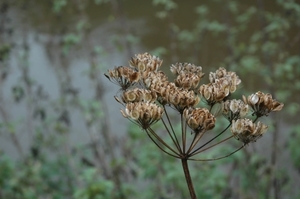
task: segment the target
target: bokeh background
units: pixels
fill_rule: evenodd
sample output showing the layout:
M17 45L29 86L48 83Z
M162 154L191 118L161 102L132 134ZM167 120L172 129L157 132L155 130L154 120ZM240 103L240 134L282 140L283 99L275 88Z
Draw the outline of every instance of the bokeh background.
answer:
M285 105L283 111L271 115L264 120L269 126L269 131L260 139L227 159L211 162L198 162L191 164L191 171L198 198L285 199L300 198L299 186L300 182L300 126L299 122L300 106L300 3L295 0L201 0L176 1L170 0L46 0L0 0L0 198L23 199L58 199L63 198L86 199L122 199L126 198L177 199L190 198L181 167L179 162L162 154L141 130L122 117L119 111L120 105L112 98L118 91L118 87L107 80L103 74L109 69L121 65L128 65L128 60L137 53L150 52L164 60L162 69L169 75L169 65L178 62L188 62L202 66L206 76L202 82L206 84L208 73L222 67L236 72L242 80L242 85L236 93L237 98L260 90L271 94ZM237 143L232 142L210 151L208 155L220 153L232 149Z

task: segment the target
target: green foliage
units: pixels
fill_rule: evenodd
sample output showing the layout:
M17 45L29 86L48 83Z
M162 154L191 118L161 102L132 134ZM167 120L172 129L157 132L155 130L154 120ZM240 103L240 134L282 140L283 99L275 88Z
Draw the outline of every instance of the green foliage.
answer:
M75 199L101 199L112 198L112 194L113 186L114 186L113 182L108 180L102 179L99 178L100 174L96 169L86 169L82 174L79 178L78 176L79 180L83 181L86 186L75 191L74 196Z
M300 129L300 125L297 125L292 128L290 133L292 138L293 139L289 139L288 146L290 151L291 157L296 168L299 173L300 173L300 156L299 149Z

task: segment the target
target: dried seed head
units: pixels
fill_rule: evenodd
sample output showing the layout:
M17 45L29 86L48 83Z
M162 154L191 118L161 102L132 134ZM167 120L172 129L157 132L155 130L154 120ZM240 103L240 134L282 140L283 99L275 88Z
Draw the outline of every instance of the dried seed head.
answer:
M222 81L218 81L214 83L212 83L201 85L198 91L204 98L209 105L212 105L216 103L219 103L226 99L226 98L229 94L229 86L227 81L223 81L222 79Z
M227 72L225 68L221 67L214 73L212 71L209 75L209 79L211 83L215 83L219 81L224 81L223 85L224 84L228 85L229 92L232 93L237 89L237 87L241 82L240 78L237 76L235 72L228 71Z
M142 101L147 102L154 102L156 100L157 96L155 92L153 91L142 89L136 88L134 89L125 91L124 93L123 91L122 99L124 103L134 102L138 102Z
M200 77L194 74L190 73L188 74L179 74L176 79L175 82L176 86L189 90L193 90L197 88L199 84L200 80Z
M227 100L222 104L223 114L229 121L235 120L246 116L249 110L249 106L246 104L241 100L238 100L235 99L231 100Z
M163 61L158 58L158 57L150 55L150 54L146 52L147 53L142 54L138 54L131 58L131 59L129 62L130 66L134 67L135 68L139 71L141 72L144 71L157 71L160 66L161 66Z
M124 90L128 89L128 88L138 82L140 78L140 74L131 68L126 66L119 66L112 70L108 70L108 74L105 74L106 77L111 81L117 84L118 85Z
M171 64L170 70L174 75L187 74L193 74L199 77L200 80L204 75L203 71L202 73L202 68L201 66L197 66L193 64L189 63L177 63L172 65Z
M209 130L213 128L214 128L216 119L215 118L209 111L208 109L202 108L188 108L183 111L183 115L189 127L196 133Z
M271 94L264 94L263 92L259 91L254 94L252 94L246 98L244 95L243 98L244 102L248 104L253 110L255 115L259 117L266 115L267 115L272 111L279 111L283 108L284 104L277 101L278 100L273 99Z
M176 63L170 67L171 72L176 75L177 75L177 77L175 81L176 86L189 90L193 90L197 88L201 79L204 75L204 74L202 71L202 67L200 66L196 66L192 64L188 63Z
M254 142L262 136L266 131L268 127L264 124L259 121L258 123L253 123L252 120L246 118L244 119L233 120L231 128L231 131L235 138L245 144L247 144L251 142Z
M144 129L147 129L148 127L156 122L161 119L163 113L163 109L155 104L154 103L144 102L137 102L131 103L131 102L126 104L125 111L121 110L122 115L126 118L132 119L133 120Z

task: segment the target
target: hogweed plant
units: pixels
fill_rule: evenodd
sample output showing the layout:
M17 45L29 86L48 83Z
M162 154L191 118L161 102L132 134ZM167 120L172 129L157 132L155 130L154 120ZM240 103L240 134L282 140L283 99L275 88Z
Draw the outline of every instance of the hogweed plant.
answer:
M168 155L181 160L182 165L191 198L195 199L196 196L188 165L188 161L210 161L225 158L235 153L247 145L258 140L266 131L268 126L257 120L273 111L281 111L283 104L272 98L271 94L266 94L260 91L247 97L243 95L242 99L230 99L231 94L236 90L241 81L235 72L231 72L221 67L215 72L209 72L209 83L200 85L201 80L205 74L201 71L203 67L188 63L176 63L170 67L171 72L176 76L174 82L170 82L167 77L160 69L163 61L159 58L148 53L138 54L129 61L129 66L120 66L108 71L105 75L110 81L120 86L119 96L115 96L116 101L125 108L120 110L122 115L140 127L149 137L159 149ZM197 155L232 138L236 139L243 144L231 153L216 158L202 159L197 158ZM214 128L217 120L215 115L212 113L212 109L216 104L220 104L222 115L228 120L228 124L223 130L207 141L202 144L200 141L206 133ZM180 116L181 132L175 132L168 111L171 108L176 110ZM165 134L160 133L153 130L152 125L160 120L165 130ZM222 135L226 135L230 127L231 134L220 140L216 140ZM199 107L200 99L206 103L208 108L203 107ZM167 143L165 135L171 138L171 144ZM192 134L188 133L188 128L192 130Z

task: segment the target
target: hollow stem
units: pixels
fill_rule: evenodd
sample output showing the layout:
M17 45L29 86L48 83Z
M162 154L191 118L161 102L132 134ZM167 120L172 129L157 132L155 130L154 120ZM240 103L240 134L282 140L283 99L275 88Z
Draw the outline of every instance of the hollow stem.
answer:
M181 160L183 169L185 176L185 177L189 191L191 198L192 199L197 199L194 188L192 180L190 174L188 164L188 159L186 158L182 158Z

